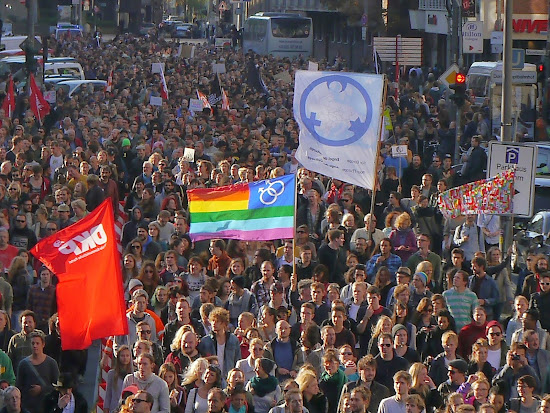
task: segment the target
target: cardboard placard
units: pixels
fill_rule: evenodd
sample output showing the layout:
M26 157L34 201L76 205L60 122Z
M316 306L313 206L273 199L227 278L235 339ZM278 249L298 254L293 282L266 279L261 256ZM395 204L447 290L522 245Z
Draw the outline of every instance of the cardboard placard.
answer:
M189 100L189 109L190 111L195 113L200 112L203 110L203 104L202 100L198 99L194 99L192 98L190 99Z
M212 69L214 73L226 73L226 70L225 63L213 63L212 65Z
M392 157L407 157L408 153L408 146L406 145L392 145L391 150L392 148Z
M150 96L150 99L149 104L153 106L162 106L162 97L154 96Z
M152 66L151 71L153 74L156 73L160 73L165 71L165 63L152 63Z
M275 80L281 80L282 82L286 84L290 84L292 81L292 77L288 71L289 70L276 74L274 77Z
M308 70L311 71L317 71L319 70L319 66L318 63L310 61L308 63Z
M195 160L195 149L186 147L184 150L184 154L183 157L185 161L190 162L194 162Z

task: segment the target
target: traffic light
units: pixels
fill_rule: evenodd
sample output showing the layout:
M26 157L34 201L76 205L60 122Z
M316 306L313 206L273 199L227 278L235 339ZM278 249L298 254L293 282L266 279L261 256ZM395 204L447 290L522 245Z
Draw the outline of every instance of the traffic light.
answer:
M25 67L26 73L27 75L36 73L37 66L36 61L34 57L34 52L30 47L26 47L28 48L25 48Z
M540 83L544 84L545 78L545 63L542 62L537 65L537 82Z
M464 104L467 97L466 94L466 75L462 73L456 73L455 83L450 85L450 89L454 90L456 92L449 97L455 103L457 107L462 107Z

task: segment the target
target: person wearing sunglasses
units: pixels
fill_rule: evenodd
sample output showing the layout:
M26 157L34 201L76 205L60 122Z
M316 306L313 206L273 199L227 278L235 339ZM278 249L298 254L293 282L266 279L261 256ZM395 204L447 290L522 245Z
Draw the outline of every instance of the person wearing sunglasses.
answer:
M486 335L489 347L488 348L488 353L487 360L493 368L497 371L506 364L506 355L508 348L504 340L504 332L503 328L498 321L493 320L488 323L486 327Z
M516 342L523 343L524 341L524 335L528 330L532 330L537 332L540 342L540 348L547 350L550 350L550 336L547 331L540 327L541 314L538 309L532 307L527 310L522 316L521 321L521 327L512 334L512 343Z
M391 334L387 333L382 333L378 338L378 342L379 356L376 357L377 365L376 377L375 380L389 389L393 389L393 377L396 372L403 370L407 370L409 366L407 360L397 355L396 354L393 348L393 338Z
M138 413L145 413L170 412L170 403L169 392L167 383L153 372L154 364L154 357L148 353L141 353L137 359L137 371L132 374L128 374L123 381L122 389L134 384L139 389L130 401L130 407L133 412ZM137 404L145 406L134 407Z
M140 390L130 399L130 410L134 413L149 413L152 411L153 399L152 395L146 391Z
M543 272L539 278L539 291L531 294L531 307L537 309L540 314L550 314L550 272ZM542 328L548 331L550 327L550 321L549 317L543 317L540 321ZM540 260L541 262L544 260Z

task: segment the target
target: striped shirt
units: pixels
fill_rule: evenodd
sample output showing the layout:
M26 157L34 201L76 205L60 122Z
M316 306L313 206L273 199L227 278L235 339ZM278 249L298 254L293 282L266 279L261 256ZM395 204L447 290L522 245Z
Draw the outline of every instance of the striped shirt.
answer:
M446 300L448 308L456 323L457 332L472 321L472 314L474 309L478 304L478 299L475 293L468 289L461 293L457 292L455 288L452 288L443 292L443 295Z

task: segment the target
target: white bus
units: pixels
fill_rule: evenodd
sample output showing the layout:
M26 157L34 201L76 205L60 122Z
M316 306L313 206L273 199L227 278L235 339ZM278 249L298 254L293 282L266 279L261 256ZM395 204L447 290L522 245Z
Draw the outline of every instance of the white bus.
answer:
M304 17L297 14L287 13L261 12L249 17L244 26L243 35L243 48L245 52L252 50L257 53L263 55L272 55L276 57L295 57L301 55L305 57L313 55L313 36L312 19L308 17Z

